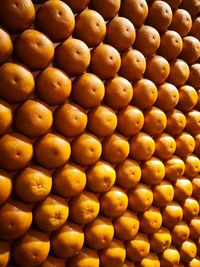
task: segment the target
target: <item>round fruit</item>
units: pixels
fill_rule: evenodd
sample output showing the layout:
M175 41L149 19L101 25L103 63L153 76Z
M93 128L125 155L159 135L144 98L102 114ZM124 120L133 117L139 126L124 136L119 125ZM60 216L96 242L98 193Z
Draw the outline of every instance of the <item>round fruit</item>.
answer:
M139 217L140 221L140 231L147 234L151 234L157 232L161 226L162 224L162 216L158 208L151 206L148 210L144 211Z
M190 240L187 240L181 244L180 249L180 253L181 261L185 263L187 263L195 257L197 252L197 248L195 244L192 240L188 239Z
M79 254L74 257L70 259L69 259L67 263L69 267L99 267L99 258L97 252L93 250L83 247Z
M91 0L64 0L64 2L66 2L70 7L73 11L74 13L78 13L83 10L87 7L90 1Z
M96 10L98 12L103 16L105 20L109 20L113 18L118 12L120 7L121 1L122 0L91 0L90 4L92 9Z
M152 187L153 195L153 204L158 207L163 207L167 205L167 203L172 201L174 197L174 189L171 183L165 180L162 180L159 184Z
M194 216L190 222L189 226L190 230L190 238L192 238L194 240L198 239L200 234L200 216L195 216L195 218Z
M12 191L12 182L10 174L2 170L0 170L0 205L1 205L5 202L6 202L10 195Z
M183 112L186 112L190 110L197 104L198 98L196 90L191 86L187 85L184 85L179 88L179 101L177 107L179 109Z
M185 166L184 161L180 158L176 156L172 156L172 157L166 160L164 166L165 164L165 177L166 179L171 181L175 181L182 176L185 170Z
M4 267L7 266L10 258L10 243L8 242L0 241L0 266Z
M174 184L174 199L178 201L183 201L188 197L192 195L192 189L193 191L192 184L187 178L181 177L182 178L178 178Z
M176 149L175 154L180 157L186 157L190 155L194 150L195 146L194 138L189 134L187 132L183 132L178 135L177 135L175 139L176 141Z
M198 176L192 179L193 193L192 195L196 198L198 198L200 191L200 177Z
M200 56L200 41L196 38L192 36L188 36L183 38L183 47L182 51L180 55L180 59L181 58L187 62L189 64L194 64L196 61Z
M184 221L181 221L174 225L174 226L171 232L172 238L173 243L177 245L180 245L189 238L190 232L190 230L188 226Z
M172 227L174 227L177 223L181 221L183 216L183 211L181 207L177 202L173 201L168 203L167 204L166 206L162 208L162 215L163 225L169 228Z
M194 18L194 19L192 23L192 27L190 33L190 35L195 37L196 38L200 40L200 18L198 17Z
M178 266L178 265L180 261L180 255L178 251L175 247L171 246L163 252L160 256L160 266L163 267L171 267Z
M198 63L193 64L190 68L190 73L187 83L195 88L195 89L199 89L200 87L199 82L200 84L200 64Z
M200 161L198 157L194 155L190 155L186 157L184 162L185 164L185 170L184 175L187 177L195 177L200 171Z
M189 221L200 213L199 212L200 209L198 201L194 198L193 197L189 197L182 203L183 215L183 216L186 221Z
M157 255L151 252L150 252L147 257L143 258L138 265L140 267L147 267L152 266L152 265L156 267L160 267L160 263L159 259Z
M8 60L11 55L13 50L13 46L10 36L4 29L0 28L0 37L1 41L0 56L0 64L1 64Z
M172 136L165 133L160 133L162 134L157 135L154 140L155 142L156 147L155 150L155 155L160 159L165 160L171 157L174 153L176 149L176 144L175 140Z
M180 86L184 84L188 79L190 72L189 68L186 62L180 59L175 59L175 60L170 62L170 71L169 75L167 79L168 82L171 83L176 86Z
M169 110L166 114L167 118L167 125L165 129L166 132L172 135L176 135L182 132L186 125L186 118L184 114L180 111L178 109L174 109L170 111Z
M65 267L66 265L66 264L65 260L57 258L58 257L51 256L49 255L46 259L42 264L42 265L39 266L42 267Z
M12 124L13 120L13 115L12 108L8 103L3 100L0 100L0 115L1 119L0 124L0 135L1 135L7 132L10 128Z
M174 12L172 22L170 26L170 30L171 29L178 33L182 37L186 36L189 32L191 30L192 24L192 19L190 15L187 10L183 9L178 9Z
M151 250L155 252L156 253L160 253L166 250L171 244L172 239L171 236L170 232L167 228L163 227L162 227L155 233L153 233L150 237L150 244Z

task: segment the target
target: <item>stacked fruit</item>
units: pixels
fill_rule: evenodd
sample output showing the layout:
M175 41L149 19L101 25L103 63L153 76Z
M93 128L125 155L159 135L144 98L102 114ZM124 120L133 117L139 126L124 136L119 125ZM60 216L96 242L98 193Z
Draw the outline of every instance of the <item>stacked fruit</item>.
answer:
M33 4L31 0L0 0L0 123L0 267L13 266L32 267L36 266L101 267L153 267L200 266L200 216L199 212L200 190L200 96L200 16L200 0L172 0L158 1L132 0L49 0L40 5Z

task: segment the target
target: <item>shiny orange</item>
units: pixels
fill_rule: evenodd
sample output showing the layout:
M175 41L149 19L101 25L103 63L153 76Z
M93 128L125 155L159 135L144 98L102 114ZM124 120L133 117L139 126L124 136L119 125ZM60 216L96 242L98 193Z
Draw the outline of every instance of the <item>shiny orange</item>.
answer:
M170 111L169 110L166 114L167 118L167 125L165 129L166 132L172 135L176 135L182 132L186 125L186 118L184 114L179 110L178 109L174 109Z
M158 207L162 207L166 206L168 202L172 201L174 197L174 190L172 184L164 179L159 184L152 187L153 195L153 204Z
M160 133L162 134L157 135L154 139L156 147L155 151L155 155L159 158L163 160L165 160L171 157L174 153L176 149L176 144L175 140L172 136L165 133Z
M7 59L8 60L12 53L13 49L13 45L9 34L2 28L0 28L1 47L0 50L0 64L4 63Z
M91 0L90 3L91 7L98 12L103 16L105 20L109 20L113 18L118 12L120 7L121 1L119 0L111 1L113 0Z
M183 215L184 220L189 221L193 218L198 215L200 210L199 203L196 199L192 197L189 197L182 203Z
M190 72L189 67L186 62L180 59L176 59L170 62L170 71L169 75L167 79L168 82L171 83L176 86L180 86L184 84L187 80L189 76Z
M190 30L190 35L195 37L200 40L200 18L197 16L198 17L194 18L192 25L191 32Z
M185 170L184 174L185 176L190 178L192 177L196 177L200 171L200 161L198 157L194 155L190 155L186 157L184 162L185 164Z
M183 201L188 197L192 195L192 193L193 189L192 184L189 179L185 178L186 177L182 177L180 178L179 178L175 181L174 186L174 199L178 201Z
M196 38L192 36L188 36L183 38L183 47L182 51L180 55L180 59L181 58L187 62L189 64L194 64L196 61L200 56L200 41Z
M5 267L7 266L9 261L11 252L10 251L10 244L9 242L1 241L0 242L0 266Z
M199 89L200 87L199 83L200 81L200 64L198 63L193 64L190 68L190 73L187 83L192 86L196 89Z
M172 239L171 236L169 229L165 228L166 227L161 227L158 231L149 236L151 250L155 252L156 253L160 253L167 249L171 244Z
M75 14L76 13L77 13L85 9L88 5L90 1L91 0L74 0L76 1L72 0L64 0L64 2L68 4Z
M154 253L150 252L147 257L143 258L138 265L140 267L147 267L152 266L152 265L156 267L160 267L160 262L158 256Z
M160 256L160 266L163 267L171 267L178 266L178 265L180 261L180 255L178 251L174 246L171 246L163 252Z
M189 238L190 232L190 230L188 226L184 221L181 221L174 225L174 226L171 232L173 243L176 245L180 245Z
M181 221L183 216L183 212L182 208L177 202L173 201L167 203L165 207L163 207L161 212L162 214L163 225L166 227L171 228L169 227L174 227L177 223Z
M179 109L184 112L190 111L197 103L197 93L195 89L191 86L187 85L184 85L179 88L179 101L177 107Z
M180 34L181 37L183 37L187 35L191 29L192 25L192 19L189 12L187 10L183 9L178 9L174 12L172 22L170 26L170 30L171 29L175 31Z
M8 103L3 100L0 100L0 115L1 119L0 124L0 135L1 135L7 132L10 128L12 124L13 120L13 115L12 108Z
M5 202L6 202L10 195L11 194L13 185L12 184L12 180L11 180L12 178L9 173L2 170L0 170L0 205L1 205Z
M83 247L79 253L74 257L68 260L67 265L70 267L99 267L99 258L97 252L93 250L89 249L85 247Z
M161 227L162 223L162 216L158 208L152 206L147 210L145 211L139 216L140 220L140 231L147 234L151 234L157 232L160 227Z
M200 132L200 112L198 110L194 109L190 111L189 111L186 117L186 126L185 130L191 134L195 136L199 134Z
M182 176L185 170L185 166L184 161L180 158L176 156L172 156L172 157L166 160L165 163L165 178L170 181L175 181Z
M193 193L192 195L196 198L198 198L200 191L200 177L198 176L192 179Z
M194 17L199 13L200 9L200 5L199 1L192 0L189 2L186 0L182 0L181 7L185 9L190 13L192 17Z
M192 240L188 239L190 240L187 240L181 244L180 249L180 253L181 261L185 263L187 263L195 257L197 252L197 248L195 244Z
M194 150L195 146L194 138L189 134L187 132L183 132L178 135L177 135L175 139L176 141L176 149L175 154L180 157L186 157L190 155Z

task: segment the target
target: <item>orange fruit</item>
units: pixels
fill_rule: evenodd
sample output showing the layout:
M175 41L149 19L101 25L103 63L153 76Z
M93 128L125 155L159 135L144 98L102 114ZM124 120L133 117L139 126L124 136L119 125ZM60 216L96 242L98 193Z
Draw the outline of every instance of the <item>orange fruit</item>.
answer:
M151 252L150 252L147 257L143 258L138 265L140 267L146 267L151 266L160 267L160 263L159 259L157 255Z
M84 229L85 240L89 247L96 250L102 249L108 246L112 240L114 235L114 228L111 221L109 219L102 217L99 216L93 221L88 224Z
M0 266L5 267L7 266L10 258L10 244L9 242L1 241L0 242Z
M75 162L81 165L86 166L90 165L94 163L100 158L102 151L102 147L100 141L93 135L89 133L83 133L83 134L79 136L74 139L71 145L72 153L72 157ZM84 157L81 156L84 154Z
M93 250L83 247L79 253L79 254L72 258L68 260L67 265L70 267L99 267L99 258L97 252Z
M192 23L192 27L190 33L191 36L195 37L200 40L200 18L198 17L194 18L194 19Z
M0 68L0 96L4 99L9 102L14 103L20 102L25 100L33 93L35 84L33 76L31 72L21 65L13 63L4 63ZM7 88L7 90L4 89Z
M186 126L185 130L191 134L195 136L199 134L200 132L200 112L197 110L192 110L188 112L186 119L187 120L186 122Z
M66 2L70 7L73 11L75 13L77 13L85 9L88 5L90 1L91 0L64 0L64 2Z
M116 174L114 169L109 163L102 161L97 161L96 163L91 166L87 169L87 186L92 192L97 193L105 192L111 189L111 188L114 184L116 179Z
M192 179L193 192L192 195L196 198L198 198L200 191L200 177L198 176Z
M200 171L200 161L198 157L194 155L190 155L186 157L184 161L185 165L185 170L184 175L187 177L196 177Z
M173 243L177 245L180 245L189 238L190 232L190 230L188 226L184 221L181 221L174 225L174 226L171 232L172 238Z
M2 28L0 28L1 47L0 50L0 64L1 64L8 60L12 53L13 49L13 45L9 34Z
M114 186L109 190L109 191L102 194L100 198L100 207L101 213L107 217L117 217L123 215L123 214L126 210L128 205L128 198L125 192L120 187Z
M199 89L200 88L199 84L200 80L200 64L198 63L193 64L190 68L190 73L187 83L192 86L196 89Z
M194 198L193 197L189 197L182 203L183 215L184 220L189 221L193 218L199 214L199 210L200 210L198 201Z
M194 150L195 146L194 138L189 134L187 132L183 132L178 135L177 135L175 139L176 141L176 149L175 154L180 157L186 157L191 154Z
M3 168L9 171L13 171L26 167L27 164L31 161L33 154L33 149L31 140L24 136L20 134L16 133L12 133L10 134L6 134L1 137L0 142L0 156L1 154L0 160L0 164L1 168Z
M191 86L188 85L184 85L179 88L179 101L177 107L178 108L182 111L185 112L191 110L197 103L197 93L195 89Z
M2 170L0 170L0 205L1 205L5 202L6 202L10 195L12 191L12 182L11 177L9 173Z
M171 183L165 180L162 180L160 183L152 187L153 197L153 204L157 207L162 207L166 206L167 203L173 200L174 196L174 189Z
M28 229L30 228L32 221L32 213L29 207L25 204L19 201L9 201L0 207L0 239L5 240L11 240L16 239L20 237L25 234Z
M165 2L166 2L170 5L172 9L177 9L179 5L180 5L182 0L165 0Z
M198 267L200 264L200 258L198 257L196 257L190 261L188 266L191 267Z
M110 0L91 0L90 3L91 8L95 10L101 14L104 18L105 20L109 20L113 18L118 12L120 7L121 1L119 0L114 0L116 1Z
M54 41L55 42L61 41L68 38L72 33L74 29L75 23L75 21L73 13L68 5L67 5L63 2L57 1L51 2L53 1L48 1L41 5L37 12L37 22L41 30L50 37L50 39Z
M170 30L171 29L175 31L180 34L181 37L183 37L187 35L191 29L192 25L192 19L189 12L187 10L183 9L178 9L174 12L172 22L170 26Z
M13 120L13 115L12 108L8 103L3 100L0 100L0 115L1 119L0 124L0 135L1 135L7 132L10 128L12 124Z
M162 221L164 226L170 228L170 227L174 227L177 223L181 221L183 216L183 212L182 208L177 202L173 201L167 203L165 207L163 207L161 212L162 214Z
M82 74L87 68L89 66L90 60L90 51L88 47L83 41L73 38L69 38L56 47L55 54L55 58L56 62L61 69L65 71L68 75L73 76Z
M198 238L200 234L200 216L195 216L195 218L194 216L190 222L189 226L190 230L190 238L192 238L194 240L198 239Z
M180 86L184 84L187 80L189 76L190 72L189 68L186 62L180 59L175 59L175 60L170 62L170 71L169 75L167 79L168 82L171 83L176 86Z
M166 227L161 227L158 231L149 236L151 250L156 253L160 253L167 249L171 244L172 239L171 236L169 229L165 228Z
M162 216L158 208L151 206L149 209L140 214L139 219L140 217L140 231L147 234L151 234L157 232L161 226L162 224Z
M16 242L15 242L13 250L13 257L15 261L18 265L23 267L28 266L33 267L42 264L46 259L49 253L50 248L50 244L49 239L47 234L39 231L34 230L30 230L20 239Z
M160 133L162 134L157 135L154 139L156 147L155 150L155 155L159 158L163 160L165 160L171 157L174 153L176 149L176 144L175 140L172 136L165 133Z
M172 135L176 135L182 132L186 125L186 118L184 114L179 110L178 109L174 109L170 111L169 110L166 114L167 118L167 125L165 129L166 132Z
M195 244L192 240L188 239L190 240L187 240L181 244L180 249L180 253L181 261L185 263L187 263L195 257L197 252L197 248Z
M180 59L181 58L187 62L189 64L194 64L196 61L200 56L200 41L196 38L192 36L188 36L183 38L183 47L182 51L180 55Z
M15 44L15 48L16 54L20 61L31 69L37 70L46 68L51 62L54 56L54 46L50 39L47 36L40 32L36 30L32 29L28 29L19 35L19 36L16 40Z
M58 134L54 133L47 133L39 139L37 141L35 144L35 156L38 163L46 168L50 169L52 168L56 168L60 167L66 163L70 156L71 150L70 145L66 139L62 136Z
M194 152L197 156L198 155L200 154L200 134L197 134L195 137L195 147Z
M33 165L25 168L19 173L15 176L14 183L14 189L16 194L22 201L29 202L35 202L40 201L46 197L50 192L52 187L52 181L51 174L45 169L38 166Z
M72 257L78 254L82 247L83 247L84 241L84 234L81 227L76 224L70 223L72 222L67 222L60 228L52 234L51 239L51 244L52 250L55 255L60 258L65 258Z
M170 181L175 181L182 176L185 170L185 166L184 161L180 158L176 156L172 156L172 157L166 160L164 164L165 166L165 178Z
M174 186L174 199L178 201L183 201L188 197L192 195L193 188L192 187L192 183L187 178L183 177L179 178L175 181Z
M42 264L42 265L39 266L44 267L56 267L54 266L59 267L64 267L66 266L65 261L56 257L52 256L49 255L46 259Z
M186 0L182 0L181 7L185 9L190 13L192 17L194 17L199 13L200 9L200 5L199 1L192 0L189 2Z
M86 184L86 175L83 169L79 166L75 164L71 163L67 163L67 164L59 168L54 172L53 177L53 187L56 193L60 195L65 198L72 197L76 196L82 192Z
M87 123L87 116L84 110L80 107L79 106L72 103L66 103L57 108L54 114L54 126L58 132L65 136L66 137L72 137L77 136L77 135L82 133L86 127ZM67 127L65 126L68 125Z
M164 251L160 256L160 266L163 267L171 267L178 266L178 265L180 261L180 255L178 251L175 247L171 246L168 249L164 250Z

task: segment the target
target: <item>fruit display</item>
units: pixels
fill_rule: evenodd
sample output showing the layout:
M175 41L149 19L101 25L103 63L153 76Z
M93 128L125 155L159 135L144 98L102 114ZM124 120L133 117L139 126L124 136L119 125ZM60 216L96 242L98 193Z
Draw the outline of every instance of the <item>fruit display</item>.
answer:
M200 0L0 0L0 267L200 267L200 15Z

